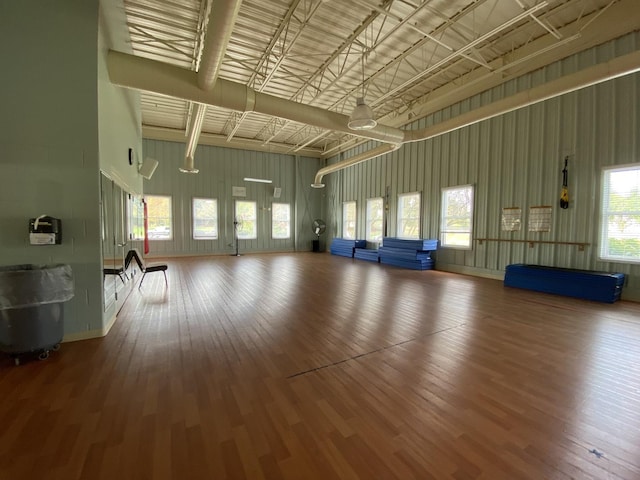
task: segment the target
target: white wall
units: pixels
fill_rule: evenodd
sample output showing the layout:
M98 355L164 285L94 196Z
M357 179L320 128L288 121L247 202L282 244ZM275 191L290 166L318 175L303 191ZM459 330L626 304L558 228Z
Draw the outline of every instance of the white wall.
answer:
M604 262L598 259L598 215L600 204L600 173L603 166L640 162L640 73L588 88L498 117L427 141L406 144L396 152L327 176L330 235L340 235L341 205L343 201L356 200L358 205L358 237L364 239L366 198L384 196L386 187L390 189L390 237L395 235L397 194L421 191L423 212L422 238L438 238L442 187L475 184L475 237L590 243L583 253L576 246L536 244L532 249L525 243L491 242L480 244L475 241L471 250L439 249L435 268L498 278L502 277L506 264L526 263L627 273L628 278L623 295L627 298L640 300L640 267L636 265ZM640 49L640 34L636 33L578 54L455 105L410 125L411 129L422 128L588 66ZM526 227L519 232L500 232L500 216L502 207L521 207L526 221L527 208L538 205L553 205L553 225L550 233L528 233ZM558 206L562 178L563 158L570 155L569 176L570 208L562 211ZM372 147L371 143L344 154L344 159Z

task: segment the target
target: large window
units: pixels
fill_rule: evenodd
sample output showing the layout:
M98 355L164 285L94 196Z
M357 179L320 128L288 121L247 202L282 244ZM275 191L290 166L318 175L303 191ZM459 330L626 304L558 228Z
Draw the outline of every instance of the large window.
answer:
M349 202L343 202L343 211L342 234L343 238L348 239L356 239L356 201L351 201Z
M640 263L640 164L604 169L602 179L602 194L600 228L600 257L605 260L635 263Z
M286 239L290 238L290 205L287 203L272 203L272 239Z
M383 229L383 198L372 198L367 200L366 221L366 239L367 241L380 243L382 241Z
M148 224L148 236L150 240L169 240L173 238L172 225L172 200L170 196L152 195L146 195Z
M416 239L420 238L420 223L421 225L420 210L421 197L420 193L410 193L406 194L400 194L398 197L398 208L397 212L398 216L397 235L399 238L410 239Z
M466 249L470 249L472 244L473 202L474 187L469 185L442 189L442 205L441 216L440 239L441 246Z
M237 234L239 239L257 239L257 213L256 202L252 201L236 201L235 208L235 218L238 223L237 228Z
M210 198L193 198L193 238L197 240L214 239L218 239L218 213L217 200Z
M130 240L140 240L144 239L144 203L141 196L133 195L129 195L127 204L128 208L128 223L129 229L128 231Z

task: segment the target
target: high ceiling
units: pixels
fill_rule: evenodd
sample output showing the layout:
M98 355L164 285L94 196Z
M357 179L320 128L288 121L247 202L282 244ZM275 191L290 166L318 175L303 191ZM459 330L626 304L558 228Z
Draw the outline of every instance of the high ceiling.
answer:
M617 9L632 8L627 14L637 17L637 3L620 0L242 0L219 71L219 78L246 85L256 91L347 115L351 114L358 96L364 96L380 124L398 127L485 88L592 45L621 35L614 26L601 23ZM206 54L205 38L213 32L206 31L222 0L123 0L131 54L198 72ZM317 156L330 156L363 140L355 133L325 129L261 113L236 111L208 105L203 121L200 143L285 151ZM143 91L141 98L143 134L149 138L184 139L195 106L189 101Z

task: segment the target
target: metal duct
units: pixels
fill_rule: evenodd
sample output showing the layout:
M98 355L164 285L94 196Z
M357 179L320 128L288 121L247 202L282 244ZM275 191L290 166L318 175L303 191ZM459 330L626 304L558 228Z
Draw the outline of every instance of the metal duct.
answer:
M187 137L185 154L185 158L194 158L195 152L206 112L206 106L199 103L194 103L194 107L192 113L187 132Z
M366 138L394 144L401 143L404 138L404 132L394 127L379 125L370 130L355 132L347 127L349 117L339 113L258 92L244 85L219 78L212 89L205 91L198 87L197 74L189 70L156 61L119 52L109 51L107 59L108 70L111 82L120 86L162 94L195 102L229 109L242 112L253 111L325 129L339 131Z
M210 90L216 82L224 56L241 4L241 0L224 0L220 1L214 1L209 16L200 67L198 73L198 86L204 90ZM191 172L196 171L193 167L193 160L202 128L202 124L206 113L206 105L195 103L190 121L187 127L187 146L185 156L185 164L191 161Z
M403 143L423 141L509 112L590 86L640 71L640 50L600 64L590 67L505 98L442 122L419 130L410 130L404 131ZM323 175L334 172L353 165L352 160L365 156L367 152L331 165L331 171L324 171L326 167L318 171L313 186L320 189L322 185L320 181ZM359 160L354 163L359 163L365 160ZM376 152L377 148L369 152Z
M322 178L326 175L345 168L380 156L398 149L401 145L393 144L384 144L373 149L340 162L324 167L317 172L313 184L310 185L314 188L322 188L325 186L322 182Z
M503 114L603 82L640 71L640 50L636 52L619 57L604 63L599 64L562 77L494 102L424 129L405 131L405 142L414 142L429 139Z
M214 85L217 79L224 56L226 50L235 24L241 4L241 0L214 0L209 17L201 64L198 73L198 85L203 90L210 90Z

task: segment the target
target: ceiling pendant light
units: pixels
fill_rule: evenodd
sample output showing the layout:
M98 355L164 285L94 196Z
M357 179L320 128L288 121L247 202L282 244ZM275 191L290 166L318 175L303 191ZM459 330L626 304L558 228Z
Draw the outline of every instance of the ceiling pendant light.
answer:
M367 105L364 98L365 90L364 61L365 54L363 51L362 60L362 96L356 98L356 105L349 118L348 127L353 130L365 130L374 128L377 124L377 122L373 117L374 114L372 108Z

